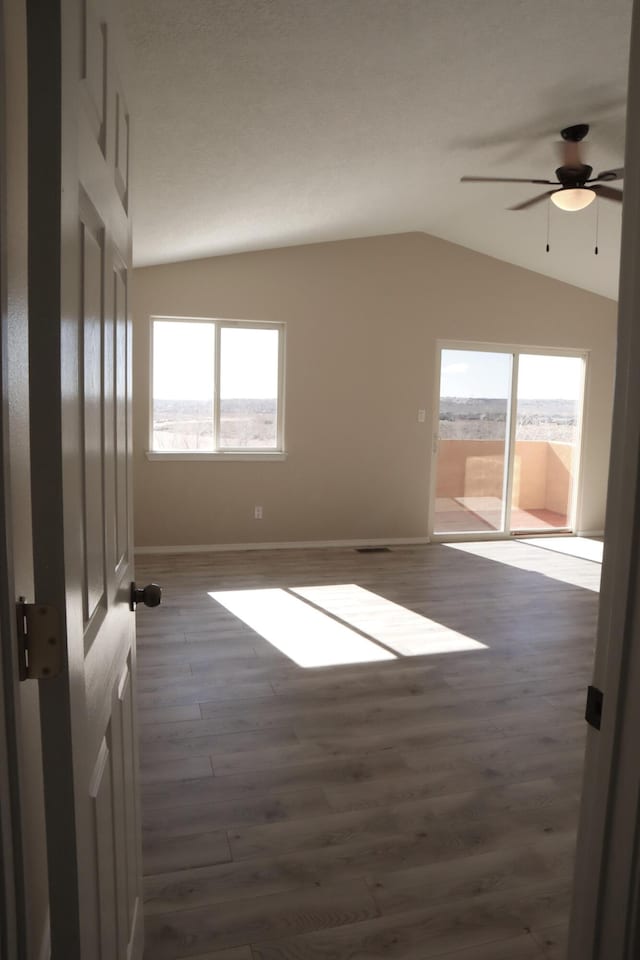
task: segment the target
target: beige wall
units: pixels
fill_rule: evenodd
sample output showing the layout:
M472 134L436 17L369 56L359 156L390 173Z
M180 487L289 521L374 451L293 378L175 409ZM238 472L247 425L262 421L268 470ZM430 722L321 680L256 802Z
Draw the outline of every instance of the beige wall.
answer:
M611 411L616 309L614 302L426 235L405 234L266 251L138 269L134 278L134 413L136 546L149 546L423 537L427 535L436 340L447 339L585 349L591 351L584 440L584 489L579 512L579 529L595 531L603 528ZM149 315L187 315L286 322L287 332L286 387L286 461L281 463L149 462L144 454L148 444ZM264 520L253 520L253 504L264 506ZM426 423L418 423L417 409L427 408Z

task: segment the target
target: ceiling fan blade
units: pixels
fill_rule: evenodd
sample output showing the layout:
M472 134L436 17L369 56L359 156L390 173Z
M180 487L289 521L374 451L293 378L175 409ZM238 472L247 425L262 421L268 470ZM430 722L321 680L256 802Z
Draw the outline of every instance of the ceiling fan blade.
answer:
M530 207L545 200L557 191L551 190L543 193L535 197L514 206L507 208L510 210L517 211L529 208Z
M546 179L511 178L495 177L486 177L462 176L460 182L509 182L520 183L543 184L553 184L557 182Z
M624 178L624 168L615 168L617 169L606 170L598 174L592 181L612 181Z
M602 185L595 185L590 188L596 192L597 196L612 200L613 201L621 203L623 200L623 191L618 189Z

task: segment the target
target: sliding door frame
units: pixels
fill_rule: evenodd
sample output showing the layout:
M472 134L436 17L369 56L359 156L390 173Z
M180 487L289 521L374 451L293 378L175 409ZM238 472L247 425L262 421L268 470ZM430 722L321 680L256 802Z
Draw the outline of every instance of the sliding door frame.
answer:
M435 353L434 390L429 497L429 539L434 542L494 540L508 540L521 536L558 534L563 535L575 535L577 527L577 518L581 497L584 449L583 440L584 411L589 377L589 351L581 348L550 347L471 341L437 340ZM505 436L502 518L502 529L461 532L435 532L437 470L439 451L439 427L442 354L444 350L451 350L510 355L511 359L508 406ZM577 469L572 486L569 507L568 524L561 528L553 528L543 532L538 529L513 533L511 529L511 517L515 459L513 455L516 442L519 366L521 355L538 355L552 357L573 357L583 360L580 393L577 407L576 442L578 452Z

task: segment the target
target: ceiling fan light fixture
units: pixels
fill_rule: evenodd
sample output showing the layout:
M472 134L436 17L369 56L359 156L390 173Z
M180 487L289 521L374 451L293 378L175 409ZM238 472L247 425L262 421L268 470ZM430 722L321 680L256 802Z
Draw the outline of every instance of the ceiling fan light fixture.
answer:
M554 192L551 196L552 202L560 209L571 212L581 210L585 208L592 203L596 196L595 191L587 188L565 188Z

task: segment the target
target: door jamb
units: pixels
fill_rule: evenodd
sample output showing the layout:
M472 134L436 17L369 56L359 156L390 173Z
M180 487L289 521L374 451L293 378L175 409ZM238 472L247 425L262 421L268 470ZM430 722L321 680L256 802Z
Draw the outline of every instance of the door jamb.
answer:
M0 935L0 956L5 960L26 957L26 910L20 813L20 785L18 756L19 728L16 626L13 583L10 484L8 470L8 416L9 406L7 379L8 267L7 244L7 149L4 92L0 97L0 395L0 542L3 546L0 552L0 767L8 772L8 780L0 779L0 898L4 919ZM4 0L0 0L0 63L6 64L5 50L8 42L5 29L6 15ZM3 82L0 89L6 90L7 84Z

